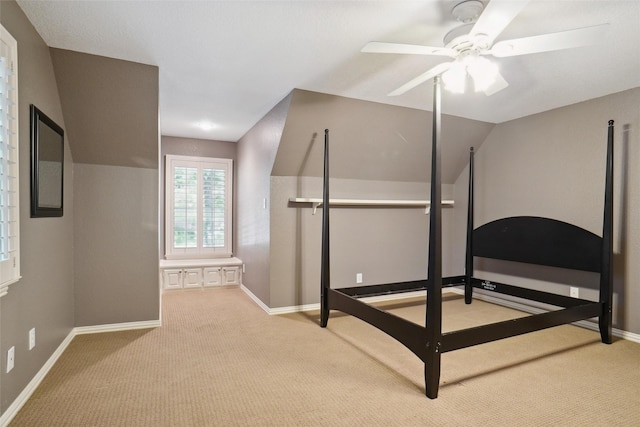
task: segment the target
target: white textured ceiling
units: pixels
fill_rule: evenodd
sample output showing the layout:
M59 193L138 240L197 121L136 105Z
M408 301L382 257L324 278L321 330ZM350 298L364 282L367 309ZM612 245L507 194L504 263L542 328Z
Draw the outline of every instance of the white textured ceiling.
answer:
M17 0L19 5L49 46L159 66L161 133L167 135L228 141L237 141L262 117L294 88L298 88L366 100L427 110L431 110L431 85L426 83L399 97L388 97L387 93L447 58L361 53L360 49L369 41L379 41L440 46L445 33L457 24L450 16L450 8L461 0L398 1L60 1ZM443 95L443 113L497 123L640 86L640 0L532 0L496 40L516 38L606 23L610 24L605 38L596 46L507 58L497 60L503 75L510 84L508 88L490 97L483 94ZM202 120L217 124L214 129L205 132L194 125Z

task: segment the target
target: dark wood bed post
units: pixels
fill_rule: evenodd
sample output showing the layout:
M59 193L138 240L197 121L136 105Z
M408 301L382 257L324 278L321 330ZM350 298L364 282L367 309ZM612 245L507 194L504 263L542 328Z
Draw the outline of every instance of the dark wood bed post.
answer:
M470 148L469 172L468 195L468 214L467 221L466 244L465 277L465 286L464 290L465 294L465 304L472 304L473 287L471 284L471 279L473 275L473 262L472 239L474 224L474 148Z
M600 290L599 301L602 305L602 311L599 317L599 326L602 342L609 344L612 342L612 315L613 281L612 267L613 255L613 152L614 130L614 121L609 119L608 126L606 176L602 241L602 259L600 279Z
M442 263L441 208L440 145L441 123L440 105L441 101L440 82L440 76L434 77L432 149L429 240L426 316L426 340L427 351L425 361L425 374L426 396L432 399L437 398L441 371L442 319L441 307L442 303Z
M321 266L321 316L320 323L321 327L326 327L328 322L329 315L328 294L328 289L330 285L330 262L329 239L329 130L325 129L324 161L323 184L323 204L322 227L322 243Z

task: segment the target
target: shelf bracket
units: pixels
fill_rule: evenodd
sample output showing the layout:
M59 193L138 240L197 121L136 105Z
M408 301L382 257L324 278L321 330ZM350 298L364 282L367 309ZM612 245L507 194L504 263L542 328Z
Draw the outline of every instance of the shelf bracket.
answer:
M322 206L322 202L315 202L313 203L312 204L312 209L313 207L312 215L315 215L318 207Z

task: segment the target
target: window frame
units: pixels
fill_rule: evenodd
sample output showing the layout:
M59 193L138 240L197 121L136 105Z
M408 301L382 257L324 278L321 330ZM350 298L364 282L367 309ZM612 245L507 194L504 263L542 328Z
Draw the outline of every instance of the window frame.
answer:
M164 255L165 259L204 259L233 257L232 251L233 177L233 159L188 156L167 154L165 158L165 234L164 238L165 242ZM183 167L198 168L197 198L198 202L197 211L197 248L174 248L174 217L175 191L173 179L175 166ZM224 246L207 248L202 247L202 237L203 211L202 207L203 185L201 172L204 167L212 167L225 170L225 178L224 191L225 195L224 220Z
M19 281L21 277L20 268L20 241L19 154L18 115L19 111L18 100L18 49L17 42L4 27L0 24L0 56L7 59L8 66L6 72L0 69L0 77L4 89L0 95L3 99L0 102L0 129L3 146L0 155L3 174L9 171L8 175L0 175L0 180L5 180L0 186L0 197L2 201L0 205L0 239L4 240L4 246L0 246L0 297L6 294L10 285Z

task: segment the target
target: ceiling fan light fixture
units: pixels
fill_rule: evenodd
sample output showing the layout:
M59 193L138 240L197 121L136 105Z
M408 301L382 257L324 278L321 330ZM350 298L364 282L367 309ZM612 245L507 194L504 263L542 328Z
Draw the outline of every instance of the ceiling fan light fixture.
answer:
M449 92L461 94L465 92L467 73L465 65L459 61L455 61L452 65L447 71L442 74L442 80L445 86L445 89L449 91Z
M496 81L498 73L498 68L496 64L483 57L478 56L470 57L466 69L468 73L474 81L474 87L476 92L483 92L486 90Z
M442 74L442 80L446 88L449 92L461 94L465 92L467 81L467 77L470 77L473 81L475 92L484 92L497 80L499 72L497 65L485 58L478 55L468 55L456 60L447 71Z

